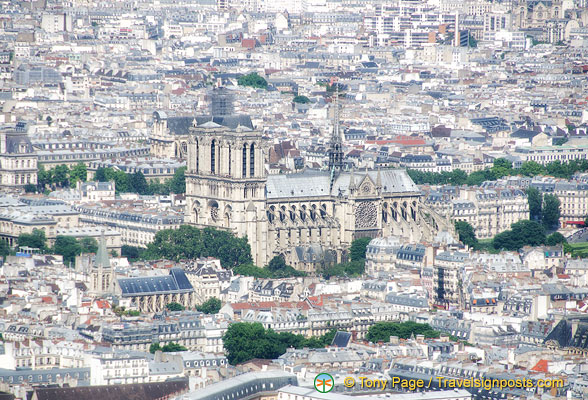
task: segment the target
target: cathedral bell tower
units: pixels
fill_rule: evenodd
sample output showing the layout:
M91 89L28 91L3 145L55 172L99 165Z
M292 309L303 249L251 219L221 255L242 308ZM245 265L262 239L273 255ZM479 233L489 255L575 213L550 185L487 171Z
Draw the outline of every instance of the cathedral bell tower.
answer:
M267 173L265 166L267 149L260 133L245 126L238 125L234 129L218 124L212 119L199 125L195 124L192 129L188 149L188 168L186 174L186 193L188 222L198 227L212 227L229 230L238 237L247 236L253 253L261 260L253 260L263 265L266 261L267 254L265 237L267 228L263 223L265 212L265 200Z

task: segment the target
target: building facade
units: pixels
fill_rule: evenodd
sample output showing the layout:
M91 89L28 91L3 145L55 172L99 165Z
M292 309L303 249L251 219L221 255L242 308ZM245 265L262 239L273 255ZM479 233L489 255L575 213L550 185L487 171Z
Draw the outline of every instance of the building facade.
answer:
M274 255L283 255L287 261L294 260L296 249L316 245L337 251L337 260L342 260L345 252L353 240L362 237L376 237L394 235L414 241L431 237L439 230L452 230L446 220L430 210L421 201L421 192L404 170L342 171L343 152L340 136L334 133L329 154L329 171L307 170L297 174L268 175L266 168L268 145L259 132L243 126L232 129L209 121L200 125L194 121L188 146L188 169L186 175L187 222L201 228L209 226L229 230L238 236L248 237L255 263L265 265ZM304 263L308 271L317 267L312 264Z
M0 186L6 188L23 187L28 184L37 185L37 156L26 132L26 125L22 123L18 123L15 129L0 130Z

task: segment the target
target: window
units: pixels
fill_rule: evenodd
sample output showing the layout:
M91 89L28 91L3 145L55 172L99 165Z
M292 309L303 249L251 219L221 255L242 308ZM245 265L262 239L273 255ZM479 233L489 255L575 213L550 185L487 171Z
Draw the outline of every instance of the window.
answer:
M228 151L228 173L230 176L231 172L231 147L229 144Z
M213 138L211 145L211 173L214 174L215 172L215 163L216 161L215 156L216 150L215 145L216 147L216 142Z
M243 149L242 156L243 154L242 169L242 176L244 179L247 175L247 145L245 144L243 145Z
M251 144L250 151L250 161L249 159L250 165L250 177L254 177L255 175L255 163L254 144Z

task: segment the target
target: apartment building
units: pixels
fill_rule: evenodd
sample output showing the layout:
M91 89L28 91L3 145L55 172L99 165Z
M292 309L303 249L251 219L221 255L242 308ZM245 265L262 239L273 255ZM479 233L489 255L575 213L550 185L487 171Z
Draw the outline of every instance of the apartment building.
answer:
M443 187L438 190L430 190L426 199L426 204L438 213L454 220L467 222L474 228L476 235L479 239L491 238L501 232L510 229L511 225L521 220L529 219L529 208L526 194L520 189L487 189L471 187L466 188L452 187Z

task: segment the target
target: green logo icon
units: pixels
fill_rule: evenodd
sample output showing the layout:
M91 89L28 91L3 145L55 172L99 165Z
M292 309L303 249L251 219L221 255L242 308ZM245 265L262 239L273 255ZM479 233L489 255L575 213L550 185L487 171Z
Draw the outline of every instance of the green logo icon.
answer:
M314 382L314 386L317 391L321 393L327 393L331 391L334 387L334 381L333 377L329 374L325 373L320 373L315 377Z

